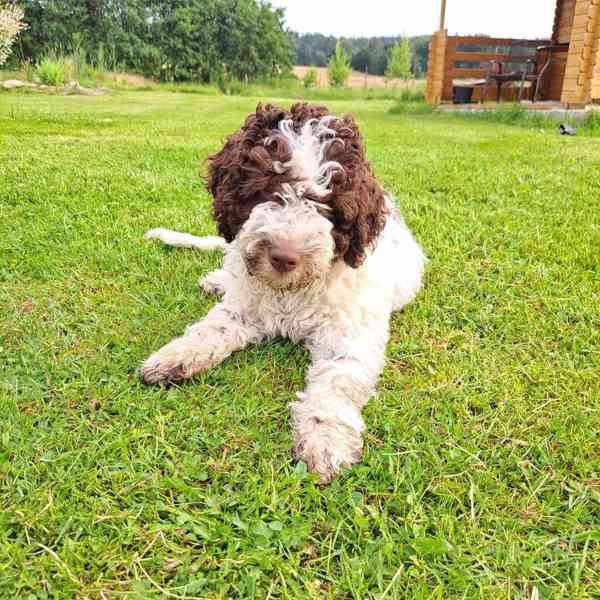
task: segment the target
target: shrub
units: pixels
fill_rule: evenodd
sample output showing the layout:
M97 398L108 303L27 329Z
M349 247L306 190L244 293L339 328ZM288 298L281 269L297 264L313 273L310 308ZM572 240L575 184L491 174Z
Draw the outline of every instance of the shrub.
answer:
M343 87L348 79L350 72L350 64L347 56L339 40L336 44L334 55L329 62L328 67L328 78L329 82L332 87Z
M39 78L42 84L56 86L64 84L65 80L65 68L64 61L55 57L47 56L38 64L36 71Z
M316 69L312 68L305 73L303 80L304 88L308 89L312 88L316 86L318 81L318 75Z
M19 33L28 26L23 21L24 12L19 7L12 5L4 4L0 4L0 66L4 64L11 53L12 47Z
M401 79L408 81L412 76L412 51L409 39L404 38L392 47L389 54L388 63L385 74L387 80L396 79Z

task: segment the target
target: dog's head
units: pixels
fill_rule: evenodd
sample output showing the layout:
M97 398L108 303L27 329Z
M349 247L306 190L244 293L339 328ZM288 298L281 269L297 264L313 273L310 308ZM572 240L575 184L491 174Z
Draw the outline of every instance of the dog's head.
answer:
M361 135L352 116L333 117L325 107L299 103L286 112L278 107L258 105L256 112L248 116L242 128L228 138L222 150L209 158L207 185L214 198L214 216L221 234L230 242L237 237L249 273L275 288L285 289L302 287L325 275L336 260L342 260L351 267L359 267L385 225L386 213L384 192L377 182L365 157Z

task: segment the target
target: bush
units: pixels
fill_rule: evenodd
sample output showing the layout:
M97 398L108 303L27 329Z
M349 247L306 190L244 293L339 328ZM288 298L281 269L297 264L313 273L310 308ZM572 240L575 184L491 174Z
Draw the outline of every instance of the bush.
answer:
M316 86L318 81L318 75L316 69L312 68L305 73L303 80L304 88L308 89L312 88Z
M65 79L65 61L58 58L47 56L37 66L36 72L42 84L56 86L64 85Z
M328 78L329 82L332 87L343 87L348 79L351 70L348 58L342 47L342 46L339 40L336 45L335 52L328 65Z
M0 65L4 64L11 53L12 49L17 37L21 31L28 27L23 21L24 13L19 7L2 3L0 6Z

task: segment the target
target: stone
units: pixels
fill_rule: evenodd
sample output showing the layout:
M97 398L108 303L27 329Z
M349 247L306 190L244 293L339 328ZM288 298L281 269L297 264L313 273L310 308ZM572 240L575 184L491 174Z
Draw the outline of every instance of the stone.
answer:
M2 82L2 87L5 89L14 89L23 87L26 85L23 81L14 79L12 80L6 80Z

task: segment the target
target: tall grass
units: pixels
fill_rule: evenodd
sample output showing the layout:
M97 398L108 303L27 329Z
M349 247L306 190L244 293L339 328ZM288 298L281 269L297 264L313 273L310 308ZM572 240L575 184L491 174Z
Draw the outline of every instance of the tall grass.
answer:
M584 130L593 135L600 135L600 108L589 112L582 124Z
M67 53L60 48L55 49L46 53L36 65L27 60L21 64L21 76L28 81L38 81L44 85L60 86L70 81L76 81L85 86L91 86L107 78L108 64L116 65L114 56L110 55L108 59L102 47L100 47L93 61L89 61L85 50L80 40L75 35L71 51Z

